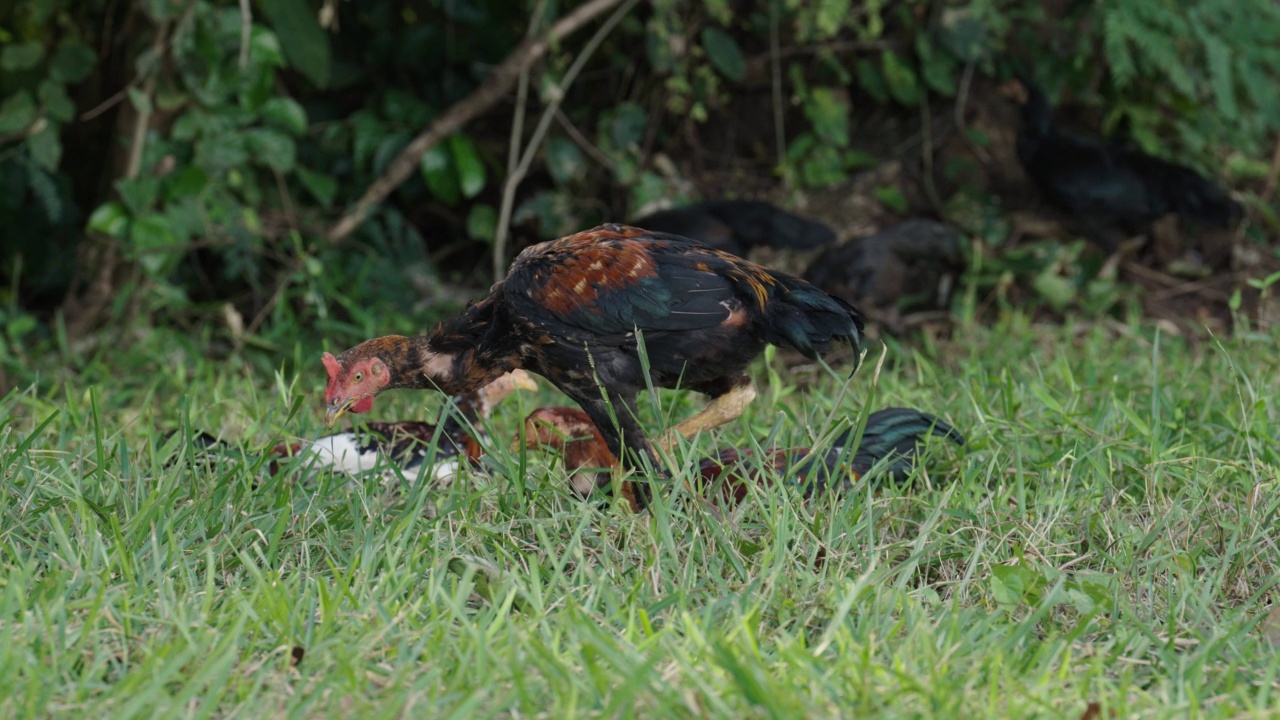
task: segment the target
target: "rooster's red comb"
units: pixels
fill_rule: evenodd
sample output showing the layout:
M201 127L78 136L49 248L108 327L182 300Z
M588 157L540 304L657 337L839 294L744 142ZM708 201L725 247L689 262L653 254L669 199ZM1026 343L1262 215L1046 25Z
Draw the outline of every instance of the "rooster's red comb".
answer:
M326 388L325 397L326 402L331 402L337 387L338 380L342 370L342 366L337 360L335 356L328 352L325 352L322 357L322 361L325 367L328 377L328 383Z

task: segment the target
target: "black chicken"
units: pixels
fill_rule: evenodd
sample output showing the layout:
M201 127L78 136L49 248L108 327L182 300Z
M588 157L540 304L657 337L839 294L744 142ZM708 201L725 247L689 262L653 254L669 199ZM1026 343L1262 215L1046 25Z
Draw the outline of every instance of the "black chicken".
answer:
M325 396L330 423L345 411L367 411L377 393L394 388L434 389L460 395L518 367L543 375L581 406L601 430L610 449L631 469L641 468L645 459L657 466L652 447L636 416L636 396L648 386L688 388L714 397L708 407L673 430L686 437L737 418L756 393L744 370L767 344L785 345L815 359L841 339L860 351L862 319L857 309L803 281L680 237L619 225L604 226L526 248L516 259L504 280L494 285L489 295L423 337L391 336L373 339L324 361L330 379ZM647 486L641 489L641 505L648 501Z
M817 248L835 241L835 232L823 223L798 216L763 201L721 199L704 201L681 207L655 212L635 220L631 224L651 231L672 234L697 240L710 247L743 257L755 246L804 250Z
M1134 150L1062 132L1053 125L1052 109L1042 90L1024 79L1005 84L1003 91L1022 105L1022 119L1017 138L1017 154L1023 167L1050 203L1082 225L1085 233L1109 251L1114 251L1122 238L1146 233L1153 221L1170 213L1207 227L1226 228L1238 222L1244 211L1220 186L1187 167Z
M825 249L804 272L805 279L829 293L849 300L868 313L871 318L883 323L896 331L900 329L900 313L916 310L947 308L952 291L965 267L962 238L958 230L947 224L930 220L913 219L888 227L869 237Z
M886 478L901 482L913 470L916 451L927 436L936 435L963 446L965 437L949 424L929 414L906 408L890 408L871 413L857 447L853 447L856 427L835 437L826 453L814 454L810 448L771 449L759 458L749 449L726 448L700 461L698 474L706 491L718 489L722 497L736 505L746 498L748 483L770 483L773 476L786 477L801 487L805 498L836 488L845 490L880 464ZM530 449L549 449L560 451L573 490L583 498L611 485L611 474L619 464L590 418L581 409L562 407L545 407L534 411L524 420L523 447ZM635 501L629 483L622 484L622 491L635 510Z

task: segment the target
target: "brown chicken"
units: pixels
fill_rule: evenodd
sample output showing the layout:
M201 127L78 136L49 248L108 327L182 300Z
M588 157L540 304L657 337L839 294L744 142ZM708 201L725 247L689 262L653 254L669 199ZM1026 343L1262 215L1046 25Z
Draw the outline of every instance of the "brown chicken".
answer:
M607 447L631 469L658 468L656 456L636 413L636 396L648 386L691 389L714 398L708 407L673 430L686 437L737 418L756 393L746 373L747 366L769 344L791 347L814 359L829 351L835 341L847 341L859 352L863 322L857 309L804 281L680 237L619 225L606 225L525 249L486 297L419 338L392 336L370 340L324 361L329 377L325 398L330 423L346 411L366 412L379 392L396 388L433 389L451 394L465 393L517 367L542 375L581 406L601 432ZM638 489L638 503L649 502L647 483Z

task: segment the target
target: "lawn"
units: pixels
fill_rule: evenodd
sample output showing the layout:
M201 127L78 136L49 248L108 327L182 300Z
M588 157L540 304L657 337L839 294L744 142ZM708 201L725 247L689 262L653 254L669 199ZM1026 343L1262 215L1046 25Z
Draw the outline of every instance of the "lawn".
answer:
M1138 322L1042 325L1012 313L991 327L961 326L950 341L876 346L859 372L788 366L781 355L754 366L760 397L742 420L675 453L681 465L717 445L808 444L847 417L890 405L912 406L945 417L968 436L967 448L932 441L909 487L860 485L846 494L801 501L790 487L759 488L738 511L714 513L675 486L648 515L571 497L556 458L507 450L522 415L539 405L567 403L550 389L508 400L494 416L489 470L441 488L424 483L358 483L296 467L270 477L260 453L281 437L320 435L323 375L316 338L278 354L275 368L253 354L208 361L199 342L156 331L127 349L97 348L65 370L66 358L29 359L30 382L0 401L0 711L4 717L808 717L1273 717L1280 674L1280 619L1267 616L1277 596L1276 469L1280 465L1277 334L1182 340ZM378 401L382 419L424 419L438 412L440 397L400 392ZM182 436L207 429L235 444L234 458L201 464ZM697 396L664 392L650 428L687 415L702 402Z

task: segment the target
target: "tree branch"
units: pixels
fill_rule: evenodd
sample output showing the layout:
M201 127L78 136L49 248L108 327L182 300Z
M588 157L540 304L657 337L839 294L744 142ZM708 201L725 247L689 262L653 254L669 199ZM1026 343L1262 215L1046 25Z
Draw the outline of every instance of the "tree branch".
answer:
M469 95L450 107L413 140L389 165L385 171L348 210L330 230L327 237L329 242L335 244L343 241L364 221L370 210L381 202L414 172L424 154L439 142L493 105L512 88L524 69L542 57L551 45L576 31L601 14L619 4L623 0L590 0L556 22L546 34L539 38L524 41L496 67L491 75Z

